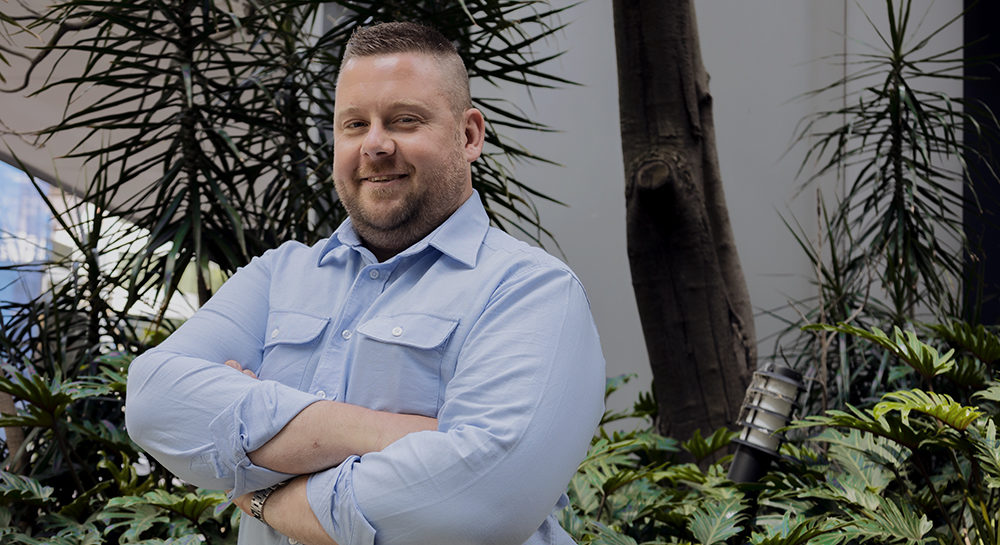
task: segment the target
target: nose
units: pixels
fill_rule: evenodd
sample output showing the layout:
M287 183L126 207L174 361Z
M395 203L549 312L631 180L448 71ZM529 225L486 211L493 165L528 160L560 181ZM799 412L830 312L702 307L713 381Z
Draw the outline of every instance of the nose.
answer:
M391 155L394 151L394 142L381 123L372 123L369 127L369 129L362 144L361 153L372 159L380 158L387 155Z

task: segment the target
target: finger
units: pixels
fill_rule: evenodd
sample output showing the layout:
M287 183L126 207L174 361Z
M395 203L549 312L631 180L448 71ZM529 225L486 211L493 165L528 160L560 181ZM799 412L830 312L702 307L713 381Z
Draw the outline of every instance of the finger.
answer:
M256 374L251 370L249 369L243 369L242 372L252 378L257 378Z
M228 360L223 363L228 366L234 369L242 371L243 369L242 367L237 361L233 360Z

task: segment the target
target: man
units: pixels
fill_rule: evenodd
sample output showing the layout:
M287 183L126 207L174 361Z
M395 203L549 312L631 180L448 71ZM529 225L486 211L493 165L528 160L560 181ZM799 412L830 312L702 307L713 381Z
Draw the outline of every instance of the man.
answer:
M408 23L389 23L358 30L347 46L336 89L334 181L349 217L330 238L311 247L289 242L260 256L235 274L208 303L161 345L136 359L129 370L126 424L134 440L179 477L202 487L226 489L245 513L240 526L240 544L355 544L572 543L553 515L565 502L564 489L584 454L603 409L604 363L584 292L576 277L559 261L490 227L481 203L471 184L471 164L482 152L485 126L482 114L471 105L466 71L453 46L436 31Z

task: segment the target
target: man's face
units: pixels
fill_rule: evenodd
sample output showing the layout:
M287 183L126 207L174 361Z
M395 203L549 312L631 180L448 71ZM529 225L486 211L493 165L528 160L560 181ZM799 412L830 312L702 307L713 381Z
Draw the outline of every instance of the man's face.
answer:
M337 87L334 117L334 178L336 189L358 233L380 260L393 255L417 241L439 225L472 194L470 165L481 153L483 142L483 118L477 109L457 111L444 70L434 57L417 53L397 54L350 58L341 68Z

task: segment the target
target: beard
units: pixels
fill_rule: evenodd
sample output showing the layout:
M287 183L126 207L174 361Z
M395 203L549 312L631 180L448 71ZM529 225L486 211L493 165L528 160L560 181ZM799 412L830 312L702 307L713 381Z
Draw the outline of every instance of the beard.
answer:
M352 225L366 246L375 251L389 252L393 255L419 241L445 221L462 203L469 184L469 164L459 148L436 167L417 172L412 168L406 169L407 177L403 188L386 188L368 184L362 188L360 178L376 174L380 171L391 171L391 166L374 165L363 174L356 174L353 180L334 180L339 197L352 220Z

